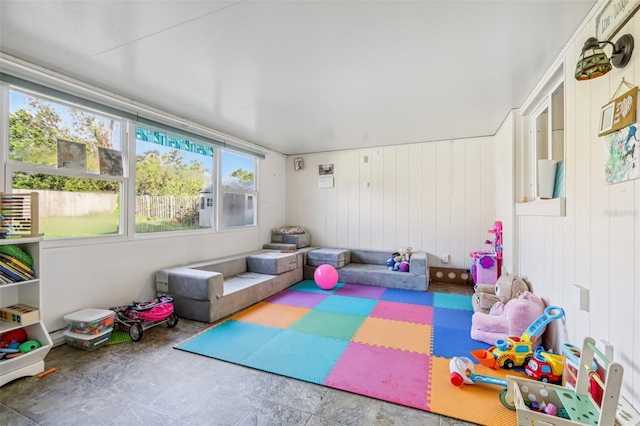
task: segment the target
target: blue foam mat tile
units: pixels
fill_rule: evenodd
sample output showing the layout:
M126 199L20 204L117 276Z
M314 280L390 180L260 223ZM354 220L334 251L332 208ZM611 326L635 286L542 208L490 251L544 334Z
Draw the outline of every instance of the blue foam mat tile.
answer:
M433 306L434 293L397 289L388 288L381 297L381 300L383 300L404 303L427 306Z
M488 349L491 345L471 339L470 334L470 328L465 330L445 327L434 327L432 330L433 335L432 340L432 355L440 357L449 358L456 356L465 356L471 358L470 351L478 349Z
M333 294L337 290L343 287L346 283L338 282L334 288L329 290L325 290L318 287L314 280L304 280L299 283L289 288L290 290L294 290L325 294Z
M284 331L254 352L243 364L249 367L255 368L281 375L298 379L322 385L331 370L351 342L288 330Z
M241 363L256 351L261 346L265 344L279 334L284 330L275 328L232 320L228 320L176 346L176 348L186 351L232 362Z
M328 297L319 303L313 308L316 310L334 312L354 315L359 316L368 316L378 303L378 300L372 299L368 299L346 296L333 295Z
M471 295L448 294L444 293L434 293L433 307L457 309L471 311L473 311Z
M469 326L471 323L473 312L465 310L447 308L437 307L433 307L433 327L444 327L460 329L469 331L470 330Z

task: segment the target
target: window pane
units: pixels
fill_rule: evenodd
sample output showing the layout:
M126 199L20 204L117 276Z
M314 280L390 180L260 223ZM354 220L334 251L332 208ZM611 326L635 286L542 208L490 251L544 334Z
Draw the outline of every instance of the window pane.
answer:
M10 160L36 164L42 164L56 166L63 163L59 158L58 145L58 140L80 143L86 152L86 166L82 165L82 170L98 173L100 171L98 147L121 151L121 122L117 119L53 101L37 97L10 89L10 145L9 156Z
M255 202L254 204L255 194L232 193L226 192L223 195L223 227L251 226L255 225Z
M213 159L214 151L212 147L154 130L138 127L136 133L136 232L140 233L174 231L213 227L213 216L212 193Z
M221 171L222 185L226 187L230 187L248 190L253 190L255 187L255 159L251 157L245 156L223 150L221 158Z
M120 182L106 181L97 179L79 178L32 173L14 172L13 177L13 191L17 193L35 191L39 193L39 227L46 239L60 238L81 237L120 234Z

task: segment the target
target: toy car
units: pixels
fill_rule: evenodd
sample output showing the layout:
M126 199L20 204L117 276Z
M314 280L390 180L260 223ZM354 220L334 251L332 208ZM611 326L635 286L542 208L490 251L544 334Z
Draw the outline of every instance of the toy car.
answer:
M563 366L563 360L562 356L549 351L544 351L543 347L537 347L533 357L525 367L525 372L534 379L544 382L558 383L562 380Z

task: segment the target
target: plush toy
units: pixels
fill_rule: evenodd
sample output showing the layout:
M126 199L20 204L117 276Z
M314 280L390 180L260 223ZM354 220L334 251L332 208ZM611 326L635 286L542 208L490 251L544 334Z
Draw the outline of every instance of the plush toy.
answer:
M503 274L498 279L495 285L485 284L475 284L475 293L472 297L472 304L474 312L479 312L488 313L492 306L497 302L507 303L508 301L517 297L525 291L529 290L527 283L513 274Z
M401 256L402 254L403 260L409 261L412 253L412 247L402 247L400 251Z
M387 260L386 264L389 270L393 270L396 263L396 258L401 255L400 254L399 252L394 252L391 256L391 258Z
M541 298L526 290L518 297L509 301L505 304L498 302L491 308L489 313L476 312L472 315L471 338L480 341L490 344L495 344L497 339L505 339L510 336L520 337L530 325L544 313L545 305Z

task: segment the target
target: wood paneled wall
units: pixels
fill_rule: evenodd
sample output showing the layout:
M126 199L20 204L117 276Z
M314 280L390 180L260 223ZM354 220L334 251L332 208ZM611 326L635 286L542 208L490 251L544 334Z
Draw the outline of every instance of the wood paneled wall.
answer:
M423 250L431 255L431 265L446 265L440 260L445 253L451 257L447 267L466 268L470 266L469 252L488 249L483 242L492 236L487 233L495 220L495 150L493 137L388 146L376 148L303 155L305 167L302 171L293 171L293 156L287 159L287 224L304 226L311 234L314 246L387 250L392 252L404 246L411 246L415 250ZM334 164L334 188L319 189L319 164Z
M609 185L604 183L605 138L598 138L598 126L601 107L607 103L617 90L622 78L634 84L640 83L640 52L635 51L630 63L623 69L615 69L606 75L595 80L578 82L573 76L573 69L585 40L596 33L594 18L585 26L569 44L564 59L565 64L566 194L566 217L518 217L519 273L531 283L535 293L542 295L547 302L564 307L567 315L563 322L554 327L550 342L557 347L563 342L570 342L580 346L585 335L608 341L614 346L614 359L624 366L623 395L639 410L640 404L640 179ZM574 289L575 283L588 288L590 295L589 312L576 309ZM640 18L637 13L614 38L614 42L622 34L631 33L636 40L640 40Z

